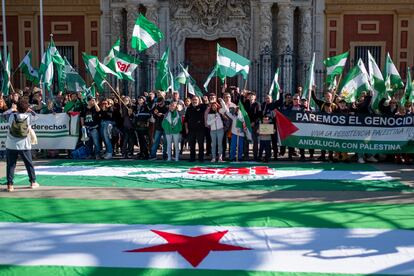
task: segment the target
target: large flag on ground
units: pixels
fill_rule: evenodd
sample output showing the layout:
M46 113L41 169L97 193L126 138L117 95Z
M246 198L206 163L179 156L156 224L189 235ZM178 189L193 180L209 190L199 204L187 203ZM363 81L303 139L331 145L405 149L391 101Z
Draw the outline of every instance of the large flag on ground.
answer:
M413 189L388 173L363 164L292 164L253 164L249 163L221 165L204 163L202 167L182 162L172 167L171 163L138 161L134 162L102 162L63 160L35 167L37 178L45 187L38 191L30 191L30 198L26 198L27 172L18 172L15 178L16 194L0 197L1 214L0 221L0 270L7 275L164 275L279 275L290 276L329 275L414 275L414 206L410 197Z
M384 80L381 71L378 66L374 58L371 54L369 50L368 53L368 60L369 74L373 95L371 103L371 106L373 110L377 111L379 107L379 103L385 96L386 98L386 89Z
M172 82L170 72L168 61L169 55L169 49L168 47L157 64L157 75L156 79L155 88L156 89L163 91L167 91L169 87L170 87Z
M218 74L222 79L226 77L233 77L237 74L241 74L246 80L249 72L250 61L244 57L226 48L222 47L217 43L217 58Z
M412 81L410 67L408 67L407 70L407 77L406 84L405 88L404 93L400 101L400 105L403 106L405 106L406 102L414 103L414 85Z
M334 81L336 77L336 76L341 75L344 69L347 59L349 55L349 51L344 53L336 56L330 57L324 60L324 64L326 67L327 71L327 75L326 84L331 85Z
M108 73L113 75L117 77L117 78L121 78L121 76L116 72L115 72L106 66L107 65L102 64L96 56L88 55L86 53L82 53L82 56L87 70L88 70L92 77L99 91L103 91L103 85L106 80L107 76Z
M115 57L115 51L119 52L120 50L120 39L118 39L114 44L111 49L107 56L104 59L103 63L106 65L108 65Z
M10 57L10 53L8 53L6 63L5 61L3 74L2 91L1 91L3 94L5 96L9 95L9 90L11 85L10 81L11 77L11 66Z
M64 77L66 89L68 91L80 92L85 91L86 87L87 87L85 82L81 76L79 74L71 65L68 60L64 56L65 64L63 72L64 70Z
M30 50L23 59L19 65L18 68L20 68L24 74L27 80L35 84L35 85L39 84L39 75L38 70L32 67L32 57L31 50Z
M313 53L313 55L311 63L309 69L309 73L307 77L306 84L302 95L302 99L305 99L310 100L309 103L309 107L313 108L313 110L316 106L316 105L311 96L311 92L314 86L316 85L315 80L315 53Z
M41 62L41 64L39 69L39 73L42 84L44 84L47 90L50 90L52 86L54 70L53 65L53 59L52 54L49 47L44 53Z
M278 82L279 74L279 68L277 68L277 69L274 76L270 89L269 94L272 98L275 101L279 100L280 96L280 87Z
M387 53L387 54L384 71L384 77L387 90L393 93L397 90L403 88L404 84L398 71L396 67L393 62L389 53Z
M359 96L361 92L370 90L369 76L364 64L362 60L359 58L357 65L352 68L345 77L342 82L342 87L338 90L340 91L339 95L343 97L347 103L351 103L356 101Z
M239 106L238 118L236 124L237 128L238 128L245 133L245 136L248 141L252 141L252 135L253 131L251 125L250 119L241 101L239 101L238 108Z
M139 60L127 54L114 50L113 51L114 57L106 64L110 69L120 74L123 80L127 80L134 81L133 74L133 73L138 66Z
M149 48L158 42L164 37L162 33L155 24L149 21L141 14L139 14L134 27L132 37L132 48L136 49L140 52L144 50Z

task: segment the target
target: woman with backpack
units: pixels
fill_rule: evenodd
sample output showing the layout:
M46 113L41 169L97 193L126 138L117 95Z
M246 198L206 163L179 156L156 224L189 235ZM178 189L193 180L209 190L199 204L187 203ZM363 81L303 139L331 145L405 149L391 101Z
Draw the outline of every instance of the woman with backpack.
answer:
M31 116L27 112L29 108L29 102L26 100L20 100L17 104L17 113L10 114L9 121L9 131L6 140L6 157L7 163L6 167L7 175L7 191L11 193L14 189L13 184L14 174L18 156L20 155L24 162L32 189L40 186L36 181L35 171L33 166L31 150L32 143L29 133L31 126Z

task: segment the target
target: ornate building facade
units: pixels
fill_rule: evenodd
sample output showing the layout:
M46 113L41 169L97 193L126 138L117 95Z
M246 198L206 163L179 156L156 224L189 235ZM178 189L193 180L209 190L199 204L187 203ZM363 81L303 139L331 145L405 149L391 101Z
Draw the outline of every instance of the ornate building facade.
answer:
M376 59L379 66L384 69L385 56L388 51L404 79L406 75L407 66L414 66L414 1L412 0L341 0L326 0L326 42L325 52L326 56L332 56L350 50L350 62L352 66L360 58L367 62L367 49L371 52Z
M294 91L294 86L302 84L304 80L303 69L305 64L309 64L313 52L316 52L318 62L323 59L324 39L324 1L311 0L126 0L101 0L102 13L101 22L101 53L107 53L115 41L120 37L123 50L136 55L130 44L133 27L138 14L142 13L150 20L157 24L165 35L165 39L139 56L143 62L136 76L135 91L153 89L155 77L154 65L168 46L171 50L170 65L176 72L180 63L189 66L189 70L200 86L210 72L216 61L216 44L218 43L246 57L252 61L247 87L256 91L260 94L268 90L276 67L282 67L282 87L287 91ZM241 86L246 84L241 80L232 80Z

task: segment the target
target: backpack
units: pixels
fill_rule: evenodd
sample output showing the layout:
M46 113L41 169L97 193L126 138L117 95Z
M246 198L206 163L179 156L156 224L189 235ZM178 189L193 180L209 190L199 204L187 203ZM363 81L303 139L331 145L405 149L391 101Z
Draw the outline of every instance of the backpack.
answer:
M27 117L24 119L20 121L19 119L18 121L16 114L14 114L14 119L11 125L10 129L10 133L13 137L20 138L25 138L28 136L29 132L29 126L27 121Z

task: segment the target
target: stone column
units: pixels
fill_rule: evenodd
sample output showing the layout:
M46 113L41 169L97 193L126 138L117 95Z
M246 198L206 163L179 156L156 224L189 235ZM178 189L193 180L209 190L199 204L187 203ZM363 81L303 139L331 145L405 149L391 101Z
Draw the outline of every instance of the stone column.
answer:
M115 43L117 39L121 37L122 33L122 8L118 7L112 7L112 11L111 30L111 35L110 48L112 47L113 43Z
M155 86L156 72L156 64L160 58L161 56L159 43L158 43L146 50L146 54L147 53L149 58L148 63L149 69L148 76L149 86L152 90ZM158 5L156 4L149 4L151 5L146 5L146 18L152 22L159 26L159 22Z
M135 22L138 16L138 5L136 4L130 4L126 6L127 14L127 35L128 41L127 46L127 50L129 53L134 52L135 52L135 49L132 49L131 43L132 39L133 30L135 25Z
M278 3L278 7L279 9L277 22L278 26L278 43L279 47L278 51L279 59L279 65L281 72L281 85L283 90L287 92L292 92L292 81L293 77L292 66L292 55L293 39L294 7L289 3Z
M261 28L260 33L260 54L261 72L259 75L261 84L259 88L262 91L257 91L259 100L262 99L264 94L266 94L270 87L271 81L272 76L271 75L272 67L271 69L272 61L271 63L272 43L272 11L271 11L273 3L260 3L260 24Z
M301 70L298 75L303 77L300 81L303 85L305 82L304 78L305 74L303 74L304 64L310 64L312 56L312 7L300 7L299 12L300 10L299 28L300 32L299 51L299 59L302 63L298 64L303 66L298 66L297 70Z
M110 5L109 0L106 0L102 1L101 10L102 8L102 14L100 22L101 30L100 29L101 35L101 50L100 48L101 57L104 57L109 51L112 45L111 44L112 37L111 32L111 20L112 22L111 13L111 9Z

